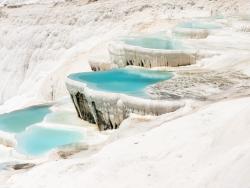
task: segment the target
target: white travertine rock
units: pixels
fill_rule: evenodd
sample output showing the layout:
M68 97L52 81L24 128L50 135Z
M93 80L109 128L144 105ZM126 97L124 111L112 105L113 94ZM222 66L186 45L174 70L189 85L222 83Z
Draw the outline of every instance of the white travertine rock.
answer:
M174 36L182 37L191 38L198 39L207 38L209 34L209 31L205 29L198 29L182 28L175 28L172 32Z
M123 94L113 93L109 93L101 91L97 91L92 89L88 87L86 83L81 82L72 80L68 78L66 81L66 85L76 109L79 117L92 123L98 124L100 130L104 130L118 128L122 121L128 117L130 113L134 113L142 115L159 115L175 111L180 108L184 106L184 103L179 101L178 102L172 101L153 100L135 97L130 96Z
M115 64L104 61L96 60L92 59L89 59L88 61L90 66L93 72L94 71L103 71L112 69L117 67L117 65Z
M7 132L0 131L0 144L8 147L15 147L16 145L15 135L10 133L5 133Z
M233 27L237 30L235 31L246 32L250 32L250 21L238 21L240 22L233 23Z
M150 49L136 46L128 45L120 41L115 41L110 43L109 47L110 59L111 57L111 62L118 65L118 67L123 67L131 65L145 67L149 68L154 67L168 66L173 67L189 65L196 63L196 51L187 49L188 50L176 50L154 49Z

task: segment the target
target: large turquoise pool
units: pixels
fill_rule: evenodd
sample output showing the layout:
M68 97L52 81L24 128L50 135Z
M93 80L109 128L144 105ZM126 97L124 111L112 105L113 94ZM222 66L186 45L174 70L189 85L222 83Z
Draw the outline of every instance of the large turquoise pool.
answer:
M166 71L154 71L150 70L126 68L120 69L115 69L107 71L97 72L91 72L77 73L67 76L71 79L82 82L86 83L90 87L94 89L104 91L116 93L122 93L133 96L142 97L147 97L145 90L146 87L161 81L170 79L174 75L170 72Z
M60 129L56 129L48 128L37 126L33 126L26 131L22 133L21 133L16 136L18 145L17 146L17 150L18 150L22 153L24 153L30 155L41 155L55 148L57 148L64 145L75 143L81 140L83 137L82 133L76 132L77 131L72 131Z
M198 29L219 29L221 26L217 24L208 22L207 22L192 21L188 22L184 22L176 26L179 27L183 28Z
M11 112L10 113L2 114L0 116L0 130L8 132L16 133L24 131L27 127L31 125L36 123L41 122L46 115L51 112L49 108L49 106L35 106L28 108Z
M183 47L180 41L175 40L167 38L159 37L155 37L151 36L153 37L132 37L123 39L124 42L129 45L143 47L143 48L156 49L174 50L183 49Z

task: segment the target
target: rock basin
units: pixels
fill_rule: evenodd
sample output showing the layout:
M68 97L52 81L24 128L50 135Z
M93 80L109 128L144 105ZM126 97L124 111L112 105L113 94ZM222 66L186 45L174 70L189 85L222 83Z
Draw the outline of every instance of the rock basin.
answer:
M159 36L161 37L153 36L148 36L146 37L129 37L119 40L111 42L109 46L109 51L111 62L115 64L119 67L123 67L131 65L150 68L153 67L169 66L172 67L182 66L194 64L196 61L196 51L183 45L180 41L165 37Z
M70 144L76 143L80 141L83 137L81 133L74 131L63 129L53 128L49 128L41 126L35 126L31 127L27 130L21 133L16 136L17 142L17 150L21 152L22 153L29 155L36 156L42 155L53 149Z
M243 32L250 32L250 15L241 15L240 17L235 20L232 21L232 26L236 31Z
M35 106L19 110L8 113L2 114L0 116L0 130L7 132L14 133L18 133L23 131L28 127L33 124L41 122L45 116L51 112L48 105L43 105L41 106Z
M52 127L46 127L41 123L54 112L50 109L51 105L38 105L14 111L0 115L0 132L1 136L0 143L9 147L12 147L20 153L29 156L37 156L44 155L53 149L57 149L66 145L80 142L83 138L83 132L81 131L70 130L67 126L63 127L59 127L55 122ZM49 125L52 126L52 123Z
M184 22L177 25L173 30L173 35L177 37L195 38L197 39L206 38L207 38L209 34L210 30L218 29L222 27L218 24L213 23L209 22L194 21L190 21L188 22Z
M78 73L69 75L66 81L66 85L76 109L79 117L84 120L98 125L100 130L114 129L119 127L122 121L128 117L132 113L143 115L160 115L165 113L172 112L183 106L182 102L159 100L151 100L145 91L146 87L161 81L169 79L173 76L170 72L142 70L138 69L115 69L108 71L100 72Z

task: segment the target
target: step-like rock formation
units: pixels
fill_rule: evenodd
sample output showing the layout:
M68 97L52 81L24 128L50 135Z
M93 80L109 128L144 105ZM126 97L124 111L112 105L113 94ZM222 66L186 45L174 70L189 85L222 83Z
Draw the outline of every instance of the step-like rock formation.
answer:
M123 42L116 42L118 41L110 43L109 47L109 51L111 60L111 62L118 65L118 67L123 67L131 65L145 67L149 68L154 67L168 66L173 67L189 65L196 63L196 51L187 49L185 50L181 49L179 50L157 49L144 48L139 46L135 46L126 44Z
M67 78L66 85L76 109L79 117L80 118L94 124L98 125L100 130L114 129L119 127L119 126L124 119L128 118L131 113L134 113L142 115L160 115L165 113L172 112L180 108L184 105L182 102L168 101L153 100L135 97L129 96L124 94L110 93L94 90L88 87L87 84Z
M233 23L233 27L234 27L236 31L243 32L250 32L250 21L235 21L237 22Z
M189 22L184 22L179 24L174 28L172 32L174 36L180 37L193 38L199 39L203 38L207 38L211 30L219 29L223 26L220 24L211 22L203 21L191 21Z
M110 70L114 68L117 68L117 65L114 64L109 62L97 60L91 59L88 60L90 66L93 72L94 71L103 71Z
M179 37L189 38L198 39L207 38L209 34L209 31L205 29L197 29L181 28L174 28L172 32L174 36Z

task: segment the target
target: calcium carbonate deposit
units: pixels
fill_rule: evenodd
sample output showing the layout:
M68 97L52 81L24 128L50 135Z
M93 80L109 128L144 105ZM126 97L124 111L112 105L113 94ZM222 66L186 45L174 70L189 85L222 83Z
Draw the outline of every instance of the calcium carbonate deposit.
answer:
M146 88L159 82L170 79L173 76L171 72L161 71L149 71L142 69L113 69L115 70L90 73L78 73L69 75L67 82L67 87L78 114L79 118L98 125L100 130L104 130L118 128L118 127L124 119L128 118L131 113L134 113L144 115L159 115L177 110L183 106L183 102L175 102L151 100L146 93Z
M167 188L250 188L250 180L250 49L249 16L250 4L249 0L69 0L0 0L0 188L7 188L107 188Z

